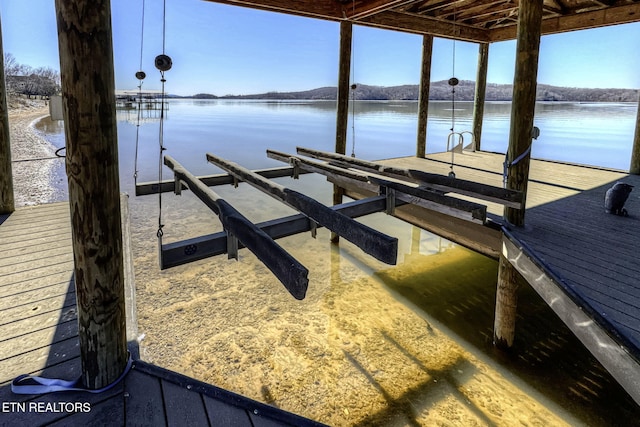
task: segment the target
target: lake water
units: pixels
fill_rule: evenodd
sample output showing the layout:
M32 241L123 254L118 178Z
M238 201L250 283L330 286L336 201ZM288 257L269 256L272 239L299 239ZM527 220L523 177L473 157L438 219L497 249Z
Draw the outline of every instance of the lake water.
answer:
M497 263L382 213L364 217L361 221L400 240L398 266L383 265L343 240L338 247L329 243L328 233L321 228L315 240L306 233L277 241L309 269L310 287L305 301L295 301L252 254L243 249L237 262L218 257L163 271L157 269L158 197L130 197L138 318L144 359L262 401L332 425L463 425L625 425L625 420L639 420L638 408L529 286L521 289L516 342L512 354L496 353L491 344ZM335 131L335 102L219 101L171 100L164 127L164 142L168 153L198 175L220 172L204 160L208 151L251 168L282 166L264 155L267 148L294 153L296 145L332 151ZM635 104L538 104L535 123L542 131L532 150L535 157L623 169L628 168L637 108ZM357 102L350 124L347 152L368 160L415 154L417 103L416 102ZM137 128L137 112L120 111L118 127L122 189L132 195L136 131L139 135L139 181L152 181L158 178L158 120L154 111ZM163 195L162 212L166 242L220 231L219 220L187 191L181 196ZM214 189L254 222L292 214L291 210L242 183L237 190L228 185ZM503 152L508 144L509 103L487 103L482 149ZM444 151L451 126L451 103L431 102L427 146L429 152ZM286 178L276 180L329 204L332 187L322 177L307 175L296 181ZM455 130L461 133L471 127L472 104L457 103ZM55 145L63 145L62 127L43 123L39 127Z

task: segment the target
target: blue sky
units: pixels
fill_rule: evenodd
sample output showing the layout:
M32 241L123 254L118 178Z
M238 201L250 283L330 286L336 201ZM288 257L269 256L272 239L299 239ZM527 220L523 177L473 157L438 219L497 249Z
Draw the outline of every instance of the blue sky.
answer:
M196 0L167 0L166 53L172 57L174 66L166 75L168 92L183 95L205 92L220 95L303 90L324 86L335 86L337 81L339 23L265 12ZM640 88L640 23L542 37L538 83L575 87ZM417 83L420 76L421 36L355 26L353 40L353 82L386 86ZM46 66L59 69L54 0L0 0L4 52L13 54L18 62L35 67ZM142 0L111 0L117 89L133 89L138 85L135 76L140 60ZM158 90L160 77L153 65L153 58L162 51L162 0L146 0L143 69L148 75L143 87ZM488 81L492 83L513 83L515 41L491 44ZM451 41L435 38L431 77L433 81L449 79L453 70ZM455 75L460 79L475 80L477 57L477 44L456 42Z

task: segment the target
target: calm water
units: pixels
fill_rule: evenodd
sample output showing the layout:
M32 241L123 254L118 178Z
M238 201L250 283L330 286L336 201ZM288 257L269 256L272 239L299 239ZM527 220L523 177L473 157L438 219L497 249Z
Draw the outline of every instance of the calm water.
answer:
M209 151L252 168L281 165L265 157L264 150L268 148L291 152L300 146L332 151L335 137L335 101L298 102L172 100L165 126L165 144L172 155L199 173L211 172L204 162L204 152ZM541 135L533 144L532 153L534 157L623 169L628 168L635 124L637 104L539 103L534 122L541 130ZM417 102L355 102L355 118L350 114L347 154L355 151L356 156L366 159L386 158L413 155L415 150L417 119ZM485 112L482 147L487 151L505 152L508 143L510 103L488 103ZM429 152L445 151L448 132L451 128L451 104L447 102L431 102L429 109L427 148ZM157 177L157 123L149 122L140 127L140 142L141 174L144 181ZM125 158L130 158L130 150L135 141L135 112L122 112L121 117L127 119L119 123L119 138ZM472 129L472 103L456 103L455 130L461 132Z
M384 266L343 241L338 249L329 244L325 229L315 241L304 234L281 240L281 244L310 269L310 288L306 301L294 302L256 259L243 250L239 263L221 257L162 272L157 271L155 231L158 211L156 197L130 198L136 269L139 327L146 336L142 343L146 359L251 397L333 425L578 425L625 425L623 420L638 419L637 407L529 287L521 291L515 349L512 355L495 354L491 344L497 263L381 213L361 221L399 239L399 265ZM171 100L163 136L167 152L198 175L220 172L205 161L204 153L211 152L253 169L283 165L266 157L266 148L295 153L296 145L332 151L335 128L335 102L209 101ZM542 131L532 150L534 157L625 169L629 161L637 108L636 104L538 104L535 123ZM368 160L415 154L417 104L413 102L357 102L350 124L347 152ZM218 220L187 192L182 196L163 196L165 235L169 241L219 231ZM226 186L214 189L255 222L290 214L289 210L243 184L239 190ZM153 112L139 127L139 181L152 181L158 178L158 121ZM122 190L132 194L137 113L119 112L119 135ZM486 106L483 141L484 150L504 152L508 143L509 103L490 103ZM429 105L428 152L444 151L451 126L451 103L435 102ZM305 176L298 181L278 180L329 204L332 187L320 176ZM457 103L455 131L471 129L472 104ZM55 145L62 145L61 127L52 124L41 129Z

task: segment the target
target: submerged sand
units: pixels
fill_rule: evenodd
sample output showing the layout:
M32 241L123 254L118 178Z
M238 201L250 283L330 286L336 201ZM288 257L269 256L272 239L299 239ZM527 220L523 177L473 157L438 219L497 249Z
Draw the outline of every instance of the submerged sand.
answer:
M365 220L369 225L401 238L399 266L391 267L377 262L347 242L331 246L326 230L319 230L317 240L306 234L278 241L310 270L310 287L305 301L295 301L253 254L241 249L239 262L218 257L163 271L158 271L156 234L159 212L156 198L130 198L138 319L142 357L151 362L284 409L336 426L364 425L399 426L516 426L608 425L608 415L585 410L612 388L607 384L573 384L577 396L584 395L584 401L566 409L561 406L577 398L552 399L494 360L481 344L490 328L491 292L479 292L482 279L495 274L493 264L477 261L477 255L381 214ZM187 192L182 196L165 195L161 216L165 227L165 242L220 231L218 220ZM17 198L22 205L46 202L55 192L55 186L43 181L53 173L49 162L14 164ZM41 109L10 114L14 158L52 155L53 147L32 129L31 123L45 112ZM239 191L227 186L215 189L255 222L291 213L261 194L241 184ZM330 197L326 182L317 179L283 182L325 199ZM550 383L548 388L561 387L560 394L571 394L572 385ZM462 321L472 325L473 337L456 327ZM613 424L624 425L630 414L627 410ZM461 275L458 284L450 284L445 278ZM568 340L555 336L558 346Z

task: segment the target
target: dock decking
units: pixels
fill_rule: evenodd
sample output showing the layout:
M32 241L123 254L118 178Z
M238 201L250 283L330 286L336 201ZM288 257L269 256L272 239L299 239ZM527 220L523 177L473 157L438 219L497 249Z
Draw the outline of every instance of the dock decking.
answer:
M80 392L51 393L39 396L12 394L10 381L22 373L69 380L80 377L80 361L69 212L67 202L19 209L14 214L0 216L0 350L0 426L79 425L194 426L316 426L320 424L138 360L134 360L133 367L123 381L110 390L99 394ZM74 412L60 404L87 404ZM135 341L130 340L130 351L136 356ZM132 323L132 312L127 323Z
M640 279L640 264L638 260L638 247L640 240L640 177L617 171L538 160L532 160L524 228L509 228L499 247L493 249L504 254L574 333L640 405ZM495 185L501 185L503 155L483 152L455 154L454 170L457 177ZM414 157L387 160L382 163L446 174L449 170L451 153L438 153L421 160ZM605 192L616 182L621 180L635 186L625 206L629 213L628 217L606 214L604 210ZM498 215L502 213L502 206L487 203L488 211Z

